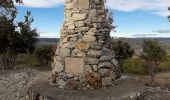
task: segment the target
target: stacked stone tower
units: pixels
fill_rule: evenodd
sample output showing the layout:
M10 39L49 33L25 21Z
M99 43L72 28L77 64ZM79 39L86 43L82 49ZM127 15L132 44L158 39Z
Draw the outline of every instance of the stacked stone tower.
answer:
M99 88L103 86L113 86L115 81L120 75L119 68L117 62L114 58L114 53L111 48L111 39L110 34L111 28L107 11L105 7L105 0L65 0L65 9L64 16L65 14L63 27L61 30L61 34L60 41L58 45L52 66L52 70L50 76L50 82L55 85L61 88L70 88L68 87L77 88Z

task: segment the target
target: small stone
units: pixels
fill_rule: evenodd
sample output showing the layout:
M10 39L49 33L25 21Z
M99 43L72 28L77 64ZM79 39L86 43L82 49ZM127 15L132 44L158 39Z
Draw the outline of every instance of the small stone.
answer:
M112 86L112 81L111 77L105 77L103 78L102 79L102 85L103 87Z
M62 57L66 57L70 56L70 50L66 48L60 48L59 53L60 56Z
M115 72L111 71L110 74L110 78L111 76L112 80L116 80L116 76Z
M54 62L54 67L52 71L54 72L52 73L59 73L63 71L64 69L63 63L62 65L59 61L55 61L57 62Z
M97 72L98 70L98 69L97 65L93 65L93 71Z
M76 29L79 30L85 32L89 31L89 27L80 27Z
M75 25L73 24L72 24L68 26L68 29L71 30L75 29Z
M72 52L71 56L76 57L85 57L86 55L86 54L78 49L74 49Z
M74 13L72 16L73 20L76 21L80 21L85 19L87 15L88 14L82 13Z
M68 79L75 77L74 76L74 75L69 73L67 74L66 75Z
M56 82L56 77L55 73L50 72L52 73L49 74L50 80L49 79L50 83L51 84L52 84Z
M57 83L57 84L59 87L60 88L64 88L66 84L66 82L64 80L60 79L59 79Z
M90 65L85 65L85 73L87 73L88 74L93 72L93 71Z
M73 0L65 0L66 3L68 3L72 1Z
M74 77L74 80L77 81L79 80L79 77Z
M84 26L84 22L82 21L77 21L75 24L76 27L80 27Z
M67 3L66 7L64 8L68 9L72 9L75 5L74 3Z
M70 39L71 42L76 42L77 41L77 37L73 37L71 38Z
M109 77L110 75L110 70L106 68L103 68L99 69L99 72L102 77Z
M54 59L54 61L57 61L61 62L62 60L63 59L59 56L56 56Z
M92 49L99 50L102 48L102 44L98 43L92 43L91 46Z
M99 68L111 68L112 66L112 64L108 62L102 62L100 63L99 64Z
M68 42L68 38L67 37L63 39L62 42L64 43Z
M99 62L99 60L95 58L86 58L85 60L87 64L91 64L92 65L100 63Z
M97 50L89 50L88 53L89 56L92 57L100 57L101 55L101 51Z
M102 55L105 56L111 56L112 54L111 55L111 50L107 48L103 48L102 51Z
M100 23L94 23L93 26L95 28L101 28L102 27Z
M100 61L110 61L111 59L111 57L109 56L102 56L100 59Z
M96 37L91 35L84 35L83 38L84 42L91 43L96 41Z
M64 47L69 48L71 49L75 47L75 43L73 42L68 42L64 44Z
M88 32L85 34L90 35L95 35L95 33L93 32Z
M114 65L115 66L119 66L119 64L117 60L116 59L112 59L111 61Z
M97 29L95 28L90 28L89 32L91 32L96 33L97 31Z
M89 48L89 43L85 43L82 42L78 43L77 42L76 47L80 50L84 50Z

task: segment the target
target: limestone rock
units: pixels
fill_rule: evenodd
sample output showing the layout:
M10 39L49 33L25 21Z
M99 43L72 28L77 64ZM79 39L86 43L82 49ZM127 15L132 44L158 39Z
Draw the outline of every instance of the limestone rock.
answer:
M116 73L112 71L110 72L110 76L112 80L116 80L117 76L116 78Z
M90 31L85 34L89 35L95 35L95 33Z
M90 47L93 49L98 50L100 50L102 48L102 44L98 43L92 43Z
M85 53L77 49L74 49L72 52L71 56L76 57L85 57L87 55Z
M80 50L84 50L89 48L89 43L85 43L82 42L78 43L77 42L76 47Z
M70 56L70 50L66 48L61 48L59 51L59 55L62 57L66 57Z
M111 68L112 66L113 65L109 62L102 62L100 63L99 64L99 68Z
M58 61L54 62L54 64L53 73L59 73L63 71L64 70L64 66Z
M88 50L88 55L91 57L97 57L101 56L101 51L95 50L90 50L89 52Z
M92 64L92 65L100 63L99 62L99 60L94 58L86 58L85 60L87 64Z
M59 79L57 82L57 84L59 87L60 88L64 88L66 84L66 83L63 79Z
M118 66L119 65L117 60L116 59L112 59L111 62L116 66Z
M103 78L102 79L102 85L103 87L112 86L113 85L111 77L105 77Z
M59 56L56 56L54 59L54 61L57 61L61 62L62 60L63 59Z
M97 65L93 65L93 71L97 72L98 70L98 66Z
M83 38L84 42L91 43L96 41L96 37L91 35L84 35Z
M80 27L84 26L84 22L82 21L77 21L75 24L76 27Z
M85 73L88 73L86 74L91 73L92 73L93 70L92 69L90 65L85 65Z
M102 77L109 77L110 75L110 70L106 68L103 68L99 69L99 72Z
M74 21L78 21L85 20L85 19L87 15L88 14L82 13L74 13L72 16L72 17Z
M100 61L111 61L111 57L109 56L102 56L100 59Z

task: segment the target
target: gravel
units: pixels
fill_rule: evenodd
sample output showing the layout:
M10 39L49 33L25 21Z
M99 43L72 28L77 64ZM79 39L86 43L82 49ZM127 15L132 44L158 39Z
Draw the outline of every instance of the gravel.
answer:
M26 91L29 87L29 86L33 81L38 79L41 78L47 78L48 74L48 72L46 71L40 71L33 69L19 69L17 70L1 70L0 73L0 100L25 100ZM45 77L42 77L43 76Z

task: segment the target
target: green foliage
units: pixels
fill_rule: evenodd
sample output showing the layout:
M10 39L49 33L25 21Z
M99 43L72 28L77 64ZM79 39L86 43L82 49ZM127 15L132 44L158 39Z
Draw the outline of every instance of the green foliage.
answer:
M170 56L167 56L167 57L164 61L160 63L160 67L161 71L170 71Z
M34 54L38 62L42 65L47 65L47 66L51 64L53 55L54 54L51 46L47 45L43 45L45 46L40 46L35 49Z
M26 66L31 67L29 66L35 67L39 67L40 65L35 56L33 55L35 54L25 53L21 53L23 54L18 54L18 56L16 60L16 63L19 67L20 65L25 67Z
M122 66L122 68L124 71L124 73L133 74L145 74L146 72L145 68L145 64L143 63L141 59L137 58L131 58L133 59L129 59L125 61L124 62Z
M30 19L31 13L29 12L28 11L26 17L25 15L25 20L22 22L17 23L13 20L15 20L15 16L11 17L13 18L8 18L8 17L4 15L0 16L0 52L2 55L2 57L5 69L6 68L12 68L17 57L18 53L23 53L32 52L34 49L34 45L37 39L37 34L36 29L31 29L31 24L33 21L33 19L31 17Z
M141 54L141 58L145 60L147 63L148 69L147 67L149 74L150 72L151 80L151 84L153 84L154 79L155 75L155 71L156 72L160 70L160 63L164 60L166 59L166 51L160 44L157 40L144 40L143 43L142 48L143 46L143 53Z
M155 62L159 62L163 61L166 57L166 52L164 47L163 49L163 45L162 47L159 42L156 40L144 40L143 43L142 48L143 46L143 54L141 56L143 59L149 62L154 61Z
M134 53L134 51L127 42L125 42L118 40L120 41L114 41L113 44L113 49L115 53L115 57L118 61L120 65L121 66L124 60L125 60L132 57Z

